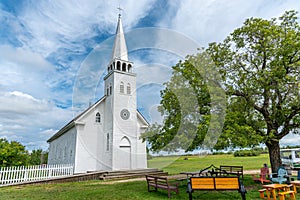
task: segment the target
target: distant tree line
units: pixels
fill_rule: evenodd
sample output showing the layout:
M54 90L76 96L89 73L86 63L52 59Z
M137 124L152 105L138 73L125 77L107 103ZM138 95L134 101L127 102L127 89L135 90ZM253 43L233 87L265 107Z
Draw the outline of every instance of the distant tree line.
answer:
M7 139L1 138L0 141L0 167L19 166L38 165L43 164L47 164L47 162L48 152L45 152L41 149L34 150L30 152L20 143L16 141L10 141L10 143Z

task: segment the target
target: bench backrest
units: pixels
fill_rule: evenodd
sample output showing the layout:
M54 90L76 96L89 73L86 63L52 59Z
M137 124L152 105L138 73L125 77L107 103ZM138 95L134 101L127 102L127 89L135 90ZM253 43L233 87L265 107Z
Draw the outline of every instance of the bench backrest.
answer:
M160 176L146 175L146 179L148 183L155 183L157 185L168 185L168 181L167 177Z
M278 177L281 177L288 176L287 170L283 167L279 167L277 173Z
M243 172L243 166L223 166L225 165L222 166L221 164L220 168L221 170L225 170L227 172Z
M239 190L240 188L240 186L239 177L190 177L191 189L196 190Z

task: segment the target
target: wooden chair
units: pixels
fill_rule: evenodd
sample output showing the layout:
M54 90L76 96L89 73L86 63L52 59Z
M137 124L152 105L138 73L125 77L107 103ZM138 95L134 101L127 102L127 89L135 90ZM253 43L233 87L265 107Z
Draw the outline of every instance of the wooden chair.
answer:
M271 182L270 178L269 169L268 167L263 167L260 169L260 173L257 177L257 175L252 175L253 180L256 182L261 182L262 184Z
M287 171L284 167L279 167L277 171L277 173L275 173L271 174L271 177L270 178L273 183L276 182L278 182L280 184L284 182L287 182L289 177Z

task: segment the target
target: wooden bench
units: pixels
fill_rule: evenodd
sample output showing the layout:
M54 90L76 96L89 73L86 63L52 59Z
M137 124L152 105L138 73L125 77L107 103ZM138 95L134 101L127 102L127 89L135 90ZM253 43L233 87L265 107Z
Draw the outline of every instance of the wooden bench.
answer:
M257 191L260 193L260 198L263 199L270 199L270 191L266 189L261 189ZM265 197L265 193L266 191L266 195Z
M280 200L285 200L285 196L289 194L290 195L290 199L295 200L296 200L295 193L296 192L291 190L289 191L279 192L278 195Z
M246 198L246 192L247 192L244 187L244 186L237 175L237 177L208 177L198 176L200 177L192 176L194 177L190 177L190 179L188 183L188 187L187 191L189 194L189 199L192 200L192 194L194 190L237 190L240 194L241 192L242 199L245 200Z
M227 173L225 174L233 175L242 176L243 179L243 166L230 166L220 165L220 169L222 173L224 171Z
M175 191L177 195L179 193L178 188L178 183L173 183L176 185L171 185L169 182L167 177L166 176L162 176L146 175L146 177L148 188L148 192L155 191L157 191L158 187L160 189L167 190L168 192L168 197L169 199L171 195L171 191ZM156 189L154 190L150 190L150 187L154 187Z

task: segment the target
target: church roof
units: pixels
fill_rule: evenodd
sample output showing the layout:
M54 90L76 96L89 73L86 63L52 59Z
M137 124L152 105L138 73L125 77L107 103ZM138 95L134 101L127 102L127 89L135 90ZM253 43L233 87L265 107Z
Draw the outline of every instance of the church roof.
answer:
M97 105L101 103L105 98L107 96L104 96L84 111L74 118L62 128L49 139L48 138L47 142L50 142L56 139L57 138L58 138L66 132L75 126L78 119L84 115L93 108Z
M106 98L106 96L104 96L80 114L73 119L57 132L50 138L47 141L48 143L58 138L72 128L75 127L76 124L81 124L79 120L81 120L79 119L88 113L88 112L92 110L98 105L103 102ZM142 114L137 110L137 117L147 126L149 126L149 124Z
M128 56L126 42L123 30L122 22L121 17L121 16L119 13L118 23L116 31L116 35L114 43L114 45L112 53L111 60L112 60L115 58L122 59L120 60L128 61Z

